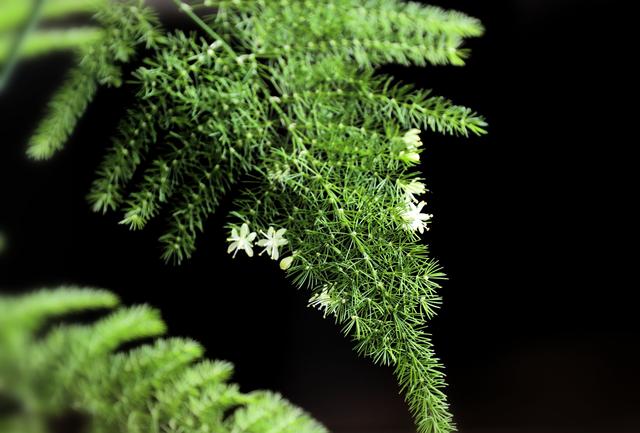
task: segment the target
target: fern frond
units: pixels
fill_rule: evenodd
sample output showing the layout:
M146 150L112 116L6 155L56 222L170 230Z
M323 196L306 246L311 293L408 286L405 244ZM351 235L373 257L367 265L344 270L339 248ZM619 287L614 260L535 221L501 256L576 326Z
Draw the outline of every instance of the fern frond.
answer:
M483 117L466 107L453 104L450 100L439 96L429 96L431 92L417 91L406 92L388 88L373 89L364 95L360 92L345 91L339 88L331 91L318 90L296 94L296 103L308 111L311 107L326 109L330 106L334 106L336 100L343 100L354 105L352 122L361 122L363 118L371 121L375 119L382 124L386 118L394 117L403 128L419 127L436 132L446 134L467 136L471 133L481 135L485 133L487 124Z
M369 27L361 31L378 30L370 33L375 36L381 29L385 32L402 34L407 37L436 33L457 35L461 37L478 37L484 33L484 29L479 20L457 11L447 10L431 5L424 5L414 2L400 2L385 0L368 0L354 10L354 22L369 23Z
M0 303L0 328L6 331L0 335L8 335L7 330L17 324L23 332L36 332L45 321L57 317L82 310L113 308L120 302L115 295L109 292L92 289L72 288L65 288L53 292L45 290L31 294L28 298L14 297L3 297Z
M463 65L467 52L460 47L465 37L478 36L483 32L477 20L457 12L447 12L440 9L411 3L406 5L393 0L376 0L363 3L358 1L341 1L327 2L325 6L319 7L311 1L280 1L277 8L257 1L250 15L239 15L243 17L260 16L259 20L241 18L234 26L240 28L244 39L251 42L257 53L276 53L283 56L304 54L311 62L322 56L350 58L362 67L369 67L391 62L409 65L446 64ZM220 1L218 6L226 18L225 9L239 6Z
M93 337L88 345L88 351L92 356L105 354L111 352L121 345L125 343L143 338L154 337L165 333L165 326L160 317L160 313L156 310L150 309L146 307L137 307L116 312L107 318L96 323L92 332Z
M89 13L94 13L107 4L109 0L44 0L40 14L41 18L46 19L58 19L72 14ZM12 31L20 27L29 15L32 8L32 2L21 0L3 0L0 4L0 33Z
M123 202L123 189L133 177L137 168L143 161L150 145L156 142L157 136L152 118L153 108L147 105L142 105L136 110L129 110L128 116L120 126L121 130L127 132L115 139L113 146L107 154L97 172L98 177L94 182L88 197L94 211L104 213L110 210L114 210Z
M266 181L261 190L254 185L237 204L240 209L237 214L255 230L264 232L269 225L287 227L287 238L295 251L293 262L288 271L295 284L312 290L312 303L334 316L346 334L355 339L357 351L383 365L394 365L408 402L417 420L420 431L450 431L453 427L443 391L444 384L441 366L431 349L431 342L421 324L436 313L441 300L435 291L440 269L428 260L426 247L415 243L414 234L403 230L403 220L394 210L404 206L402 196L397 195L396 186L381 170L377 179L363 173L366 169L346 164L353 157L348 152L336 157L342 161L328 161L322 156L327 150L303 149L304 157L276 151L272 163L274 167L288 166L288 175L280 177L281 185ZM368 155L357 154L357 158L376 158L374 153Z
M296 433L300 432L317 433L324 433L326 430L321 426L315 423L302 411L281 398L280 395L267 392L256 392L249 395L252 404L246 406L235 411L227 423L230 433L276 432L285 433Z
M50 19L54 19L67 16L71 14L93 14L109 4L109 0L47 0L43 9L43 18Z
M40 337L34 324L44 325L45 321L69 312L99 307L113 307L117 297L107 292L67 288L12 298L0 297L0 313L18 312L0 317L0 396L18 399L22 410L9 419L5 413L0 414L0 427L23 433L45 432L48 419L73 410L89 418L87 433L206 432L297 433L327 433L326 429L308 415L288 403L276 394L261 392L242 394L237 385L228 383L234 367L225 361L202 361L203 349L198 343L184 339L157 340L153 345L144 345L125 351L118 351L122 344L162 333L166 329L157 311L144 306L118 310L95 324L75 325L64 324ZM16 335L20 335L20 345L6 344L15 340Z
M49 104L49 114L39 125L37 130L31 139L27 153L30 157L37 160L48 159L56 152L62 148L75 128L79 118L84 112L96 93L98 84L93 76L90 68L85 65L81 65L70 72L66 82L55 94Z
M427 91L403 85L377 73L376 67L389 62L411 65L461 65L467 56L466 39L483 34L480 22L459 12L393 0L336 0L319 3L308 0L206 0L195 4L173 1L202 31L202 36L177 31L162 38L154 37L150 52L133 75L138 89L136 104L123 121L114 145L101 164L89 198L95 211L122 211L121 223L140 230L155 218L166 218L169 227L160 238L164 260L179 263L191 257L208 216L216 211L222 198L240 183L242 191L231 212L228 252L264 255L278 261L296 286L310 290L310 305L333 317L361 354L380 364L393 367L420 433L446 433L456 430L446 400L443 368L433 351L426 321L434 317L440 305L439 281L445 277L419 236L429 230L432 215L426 213L425 186L415 168L424 149L419 130L465 136L486 134L486 124L480 114ZM108 59L129 60L136 44L130 44ZM261 424L262 414L247 411L245 428ZM216 14L202 19L196 11L213 7Z
M33 159L48 159L63 146L75 128L78 120L83 114L88 104L93 98L99 85L121 86L121 77L120 64L128 62L135 53L136 47L143 44L152 48L161 38L157 33L158 23L154 13L148 8L143 6L141 1L128 0L128 2L106 3L96 15L96 20L104 30L104 35L85 49L80 63L71 73L66 83L53 97L46 116L31 139L27 153Z
M90 27L83 28L79 27L65 30L38 30L31 33L27 38L19 54L20 58L26 58L38 56L55 51L78 50L95 43L103 37L101 30ZM12 37L7 34L0 34L0 65L7 59L12 41Z

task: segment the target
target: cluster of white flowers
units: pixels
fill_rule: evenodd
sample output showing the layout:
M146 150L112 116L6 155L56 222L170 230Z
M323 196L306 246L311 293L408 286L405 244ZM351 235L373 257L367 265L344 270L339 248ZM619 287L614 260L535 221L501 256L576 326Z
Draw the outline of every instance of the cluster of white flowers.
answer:
M419 135L421 131L418 129L414 128L410 130L403 136L402 140L406 146L406 149L400 152L400 159L409 164L419 163L420 157L418 150L423 144Z
M257 233L250 231L249 227L247 223L243 223L239 230L236 227L232 228L230 237L226 240L230 242L227 252L233 253L234 259L238 251L243 250L249 257L253 257L253 248ZM277 230L273 227L269 227L266 233L263 231L259 231L264 238L257 240L256 245L264 248L260 253L260 255L266 252L273 260L277 260L281 257L279 248L290 243L284 236L287 230L283 228ZM290 267L295 255L295 251L292 255L281 260L280 265L281 269L285 270Z
M401 214L403 222L403 226L406 230L417 231L421 234L429 230L428 224L434 215L422 213L422 210L427 203L416 197L426 192L426 188L421 179L413 179L408 183L400 181L398 183L405 193L404 200L404 207ZM419 162L419 156L418 149L423 144L419 135L421 130L413 128L409 130L402 139L406 146L406 150L403 150L400 154L400 158L408 163L415 163Z

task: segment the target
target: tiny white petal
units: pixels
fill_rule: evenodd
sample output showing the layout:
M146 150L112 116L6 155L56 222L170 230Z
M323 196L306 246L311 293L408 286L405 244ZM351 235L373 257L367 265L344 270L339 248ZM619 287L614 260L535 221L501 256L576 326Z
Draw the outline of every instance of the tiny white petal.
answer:
M257 243L258 246L264 247L264 250L260 254L265 252L274 260L278 260L280 256L279 247L283 246L288 244L288 240L282 236L286 231L286 229L280 229L276 231L273 227L268 227L267 233L261 232L264 237L264 239L259 240Z
M237 242L231 242L227 250L227 253L230 253L234 251L237 247Z

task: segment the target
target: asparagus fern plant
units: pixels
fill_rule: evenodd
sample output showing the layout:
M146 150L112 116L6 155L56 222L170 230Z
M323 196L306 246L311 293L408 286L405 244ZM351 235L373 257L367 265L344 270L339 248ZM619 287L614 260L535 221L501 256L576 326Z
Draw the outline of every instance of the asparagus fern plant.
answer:
M234 369L228 362L202 360L204 350L197 342L180 338L158 339L154 342L125 350L119 349L123 344L131 344L143 338L155 337L166 332L158 311L146 306L121 308L92 324L65 324L47 329L47 323L69 314L116 307L119 301L111 292L67 287L55 290L46 290L19 297L0 296L0 401L10 399L17 402L16 411L0 411L0 431L7 433L42 433L50 431L51 420L70 411L88 418L87 432L147 433L152 432L179 433L328 433L325 428L305 413L275 393L260 391L243 394L235 384L227 383Z
M392 366L421 433L455 431L444 390L445 382L440 362L435 355L424 322L435 315L441 301L437 292L444 274L420 237L428 229L432 215L425 212L425 185L417 168L423 148L421 131L467 136L485 134L485 120L473 111L426 90L417 89L379 73L376 68L389 62L405 65L463 65L468 53L463 41L483 34L481 23L461 13L395 0L208 0L192 5L176 0L176 5L202 29L199 34L163 31L152 11L140 2L129 0L111 4L96 15L105 36L89 49L53 100L48 114L31 141L28 154L37 159L49 158L62 147L99 84L121 85L120 64L131 61L142 44L147 53L132 77L138 99L122 120L117 137L106 154L87 197L96 213L121 212L121 223L135 230L143 230L152 218L165 218L168 227L160 239L165 261L179 263L191 257L206 221L231 189L240 189L229 219L229 253L253 256L255 246L278 263L296 286L310 290L310 304L336 320L358 351L378 364Z

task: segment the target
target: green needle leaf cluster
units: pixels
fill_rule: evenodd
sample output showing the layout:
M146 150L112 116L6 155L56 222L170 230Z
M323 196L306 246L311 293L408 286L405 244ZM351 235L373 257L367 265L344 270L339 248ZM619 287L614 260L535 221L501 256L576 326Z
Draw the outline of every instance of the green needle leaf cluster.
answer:
M117 138L103 160L88 197L95 212L121 211L121 223L136 231L144 228L152 218L164 217L168 228L161 238L164 260L179 263L193 255L198 235L223 198L236 184L241 190L230 216L229 253L253 255L256 246L279 264L296 286L310 290L310 305L335 318L361 355L394 369L420 433L455 431L444 390L445 379L424 323L435 315L441 301L437 292L444 274L418 235L428 230L432 215L423 212L425 186L416 169L423 148L420 131L467 136L485 134L486 121L470 109L378 73L377 67L390 62L405 65L462 65L468 54L463 42L484 32L478 20L457 12L393 0L336 0L317 3L309 0L209 0L194 5L175 2L202 30L201 35L177 31L160 38L150 20L132 20L124 6L114 20L132 22L128 47L145 40L151 51L132 76L138 89L136 102L122 121ZM86 86L63 88L64 106L55 105L33 142L29 154L46 158L61 146L100 79L94 78ZM203 18L200 9L216 13ZM138 26L144 22L151 37ZM130 56L112 57L125 62Z
M98 33L94 32L87 35L86 31L74 34L65 33L58 41L47 40L51 42L63 43L69 36L82 37L84 42L80 49L81 59L77 66L73 68L64 84L52 97L47 114L30 141L28 151L29 156L35 159L45 159L50 157L65 144L74 129L79 118L93 98L99 85L105 85L118 87L122 85L121 65L132 60L139 46L154 47L162 39L161 34L157 31L159 24L154 12L143 4L143 0L123 2L105 2L96 14L94 19L101 29ZM34 46L31 50L42 51L41 46ZM75 37L72 42L78 42ZM35 45L38 39L31 43Z
M178 433L327 433L326 429L303 412L276 394L262 391L242 393L236 384L227 383L234 370L228 362L203 360L203 347L191 340L178 338L158 339L154 342L123 350L121 345L164 334L165 326L158 311L146 306L121 308L94 323L60 325L48 328L47 323L70 314L117 307L118 299L109 292L75 288L63 288L55 290L46 290L19 297L0 296L0 400L10 398L18 403L17 411L0 413L0 431L7 433L47 433L52 420L72 411L88 418L87 433L144 433L155 432Z

